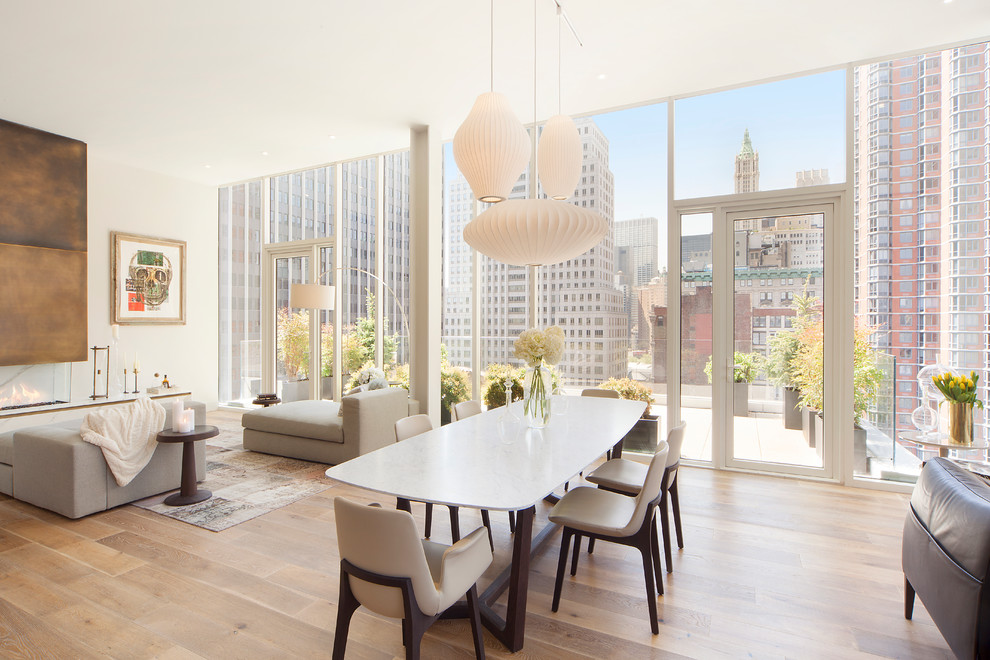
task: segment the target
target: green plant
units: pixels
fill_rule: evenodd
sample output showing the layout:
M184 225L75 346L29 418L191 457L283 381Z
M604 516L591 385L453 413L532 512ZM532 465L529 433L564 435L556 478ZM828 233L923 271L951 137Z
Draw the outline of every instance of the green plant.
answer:
M617 391L621 399L635 400L644 401L647 405L643 415L645 416L649 415L653 401L653 393L651 389L645 385L641 383L628 378L617 379L613 377L599 384L599 388Z
M445 424L451 422L451 409L454 404L468 400L470 396L470 377L466 370L450 365L447 356L446 346L441 345L441 401L441 423Z
M323 324L321 332L321 377L331 377L333 374L333 329L332 324Z
M483 393L483 401L489 409L505 405L505 381L508 376L512 382L512 399L522 398L524 392L523 381L525 369L514 367L508 364L489 364L484 374Z
M791 305L795 312L790 329L780 331L774 334L768 342L769 354L765 362L765 369L769 382L780 387L796 387L793 371L793 361L800 346L799 332L809 324L815 322L818 307L817 298L807 293L807 282L804 292L793 299Z
M305 311L290 313L287 308L280 308L277 312L276 335L276 349L277 359L284 365L286 376L290 379L304 379L308 376L309 364L309 314Z
M957 403L965 403L974 404L982 410L984 404L978 399L977 386L979 376L972 370L970 375L955 375L949 372L934 376L933 383L944 396L946 401Z
M821 315L817 315L817 319L801 328L798 334L799 348L792 362L792 373L794 381L801 394L800 405L824 412L824 388L825 354L824 322ZM857 321L854 331L853 390L854 422L857 426L876 400L883 377L883 373L877 364L879 354L869 341L875 330Z
M738 351L734 353L734 383L752 383L760 372L764 369L765 359L763 356L757 353L743 353ZM712 359L709 355L704 371L710 385L712 382Z

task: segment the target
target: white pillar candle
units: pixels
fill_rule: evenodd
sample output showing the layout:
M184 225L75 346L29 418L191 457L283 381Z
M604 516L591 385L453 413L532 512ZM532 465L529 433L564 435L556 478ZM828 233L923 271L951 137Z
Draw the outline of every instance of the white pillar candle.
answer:
M194 418L194 411L190 409L182 411L181 418L182 422L179 429L179 432L186 433L191 432L194 428L195 423Z
M183 411L183 403L181 400L177 399L172 402L172 406L171 410L172 414L172 431L179 432L182 421Z
M113 339L118 340L119 338L119 324L113 324L111 325L112 335Z

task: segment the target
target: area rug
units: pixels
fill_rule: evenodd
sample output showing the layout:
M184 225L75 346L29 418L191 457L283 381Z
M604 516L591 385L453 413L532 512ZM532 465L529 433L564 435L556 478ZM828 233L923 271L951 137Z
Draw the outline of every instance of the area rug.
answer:
M214 497L203 502L187 506L173 507L161 503L172 491L134 502L135 506L206 529L219 532L330 488L332 484L325 476L326 465L247 451L242 448L240 433L221 430L221 435L206 441L206 479L198 487L212 491Z

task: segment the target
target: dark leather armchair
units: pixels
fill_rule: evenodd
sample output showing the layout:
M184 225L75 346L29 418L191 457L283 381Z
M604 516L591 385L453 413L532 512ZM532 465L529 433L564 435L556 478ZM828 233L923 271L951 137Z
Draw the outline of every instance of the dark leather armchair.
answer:
M986 589L990 566L990 485L978 476L942 458L933 458L923 468L913 493L903 532L902 547L902 565L905 578L905 618L911 619L916 593L951 649L958 658L990 658L990 589Z

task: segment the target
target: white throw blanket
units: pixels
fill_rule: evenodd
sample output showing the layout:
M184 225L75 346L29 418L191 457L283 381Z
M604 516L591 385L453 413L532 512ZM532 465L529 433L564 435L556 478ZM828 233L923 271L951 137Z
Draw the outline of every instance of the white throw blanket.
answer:
M126 486L149 462L157 446L157 434L163 429L166 415L164 408L146 396L126 406L116 406L86 415L80 430L83 441L100 447L110 470L119 486Z

